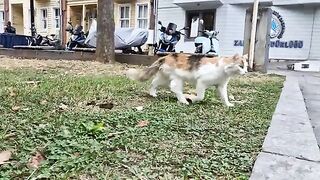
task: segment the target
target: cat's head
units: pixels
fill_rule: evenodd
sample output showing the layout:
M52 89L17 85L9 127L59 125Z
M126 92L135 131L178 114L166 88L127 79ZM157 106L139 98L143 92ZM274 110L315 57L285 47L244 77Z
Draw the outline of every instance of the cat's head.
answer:
M232 59L231 63L225 67L225 71L229 74L238 74L242 75L247 73L248 71L248 54L244 55L235 54L235 55L231 57Z

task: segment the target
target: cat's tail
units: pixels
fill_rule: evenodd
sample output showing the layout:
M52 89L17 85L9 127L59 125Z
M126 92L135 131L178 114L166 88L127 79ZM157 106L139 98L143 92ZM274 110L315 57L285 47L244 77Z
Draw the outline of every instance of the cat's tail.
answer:
M141 70L135 69L130 69L125 72L126 76L130 79L140 81L146 81L150 79L150 78L158 72L161 66L165 61L166 56L160 58L151 65L150 66L145 68Z

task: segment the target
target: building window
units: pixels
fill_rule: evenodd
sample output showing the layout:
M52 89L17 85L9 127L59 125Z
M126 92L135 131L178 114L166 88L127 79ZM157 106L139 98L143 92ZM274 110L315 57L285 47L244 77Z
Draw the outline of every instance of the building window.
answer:
M215 10L211 9L213 10L192 11L187 11L186 14L186 26L190 28L186 33L187 37L190 38L191 32L192 31L198 32L197 33L197 35L200 35L201 32L198 31L207 30L211 31L214 30L215 18ZM192 29L194 25L197 21L199 22L197 26L194 27L198 27L198 29ZM201 20L203 21L200 21ZM202 22L204 23L201 23Z
M54 15L53 13L54 17L53 15L54 19L54 27L58 29L60 29L60 8L55 8L53 9Z
M47 29L48 23L48 22L47 16L48 17L47 9L42 9L40 10L41 24L41 28L43 29Z
M138 28L142 28L147 29L148 27L148 5L146 4L141 4L143 5L138 5L138 16L137 18Z
M120 27L122 28L126 28L130 26L130 6L128 5L126 6L120 6Z

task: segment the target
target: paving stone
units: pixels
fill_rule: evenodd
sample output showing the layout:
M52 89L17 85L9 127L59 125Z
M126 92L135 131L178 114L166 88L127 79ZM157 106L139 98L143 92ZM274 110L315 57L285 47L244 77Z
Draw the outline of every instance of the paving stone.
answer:
M320 180L320 163L302 160L292 157L278 155L267 153L262 152L258 156L254 166L253 171L251 175L250 180Z
M293 116L278 114L274 114L272 120L271 124L268 130L268 133L264 141L262 149L266 152L270 152L274 153L283 154L290 156L316 161L320 161L320 153L315 136L313 132L313 129L307 115L303 117L304 116Z

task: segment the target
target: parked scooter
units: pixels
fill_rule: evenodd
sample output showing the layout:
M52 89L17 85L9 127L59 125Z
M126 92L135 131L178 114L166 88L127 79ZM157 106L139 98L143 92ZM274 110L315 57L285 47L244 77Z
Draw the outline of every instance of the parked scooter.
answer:
M61 40L57 38L55 34L50 34L51 38L50 38L47 36L43 36L39 34L37 34L37 32L34 26L33 27L31 30L35 33L33 34L35 35L30 38L28 38L28 45L31 46L52 46L56 48L54 49L63 49L62 47Z
M57 36L54 34L49 35L52 37L50 38L47 36L43 37L43 39L41 43L39 43L43 46L47 46L46 45L50 46L54 46L56 50L57 49L63 49L62 47L61 40L55 37Z
M185 27L181 29L178 31L176 31L177 25L173 23L169 23L167 27L167 28L163 26L161 21L158 21L158 24L161 25L160 32L161 32L160 35L159 43L154 44L155 50L155 54L158 52L175 52L175 46L181 38L181 35L186 35L180 31L184 30L188 30L190 28L186 27Z
M200 32L204 35L200 36L198 36L195 40L195 46L196 48L195 53L206 54L217 56L219 56L220 52L219 51L219 40L217 39L217 35L220 33L217 31L211 31L205 30L203 31L198 31Z
M83 32L83 28L82 26L77 24L75 27L73 27L72 22L68 22L68 28L67 26L66 31L70 33L71 35L68 42L67 43L66 49L68 50L72 50L74 48L78 47L83 48L88 47L85 43L86 35L88 35Z

